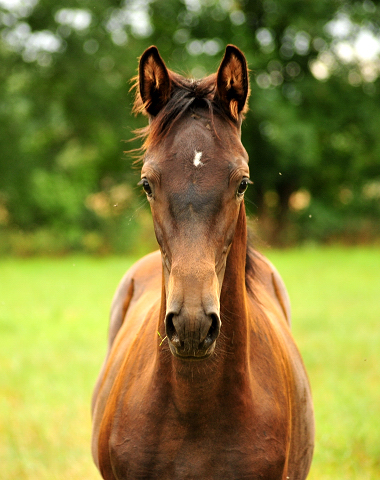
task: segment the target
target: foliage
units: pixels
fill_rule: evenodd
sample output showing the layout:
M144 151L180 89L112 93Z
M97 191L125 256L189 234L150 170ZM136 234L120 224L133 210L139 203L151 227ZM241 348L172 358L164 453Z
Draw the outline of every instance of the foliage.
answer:
M120 243L117 233L134 213L142 200L134 190L139 174L123 151L139 145L122 142L133 137L132 131L145 123L145 119L131 117L132 94L128 80L136 74L137 55L154 42L171 69L199 77L216 70L226 43L235 43L246 53L252 73L250 108L243 131L243 142L249 152L254 185L247 195L252 214L259 217L259 231L272 243L285 244L312 239L323 241L339 238L370 241L379 236L380 194L379 79L379 43L380 7L368 0L357 2L338 0L303 3L297 0L231 1L168 0L80 1L72 0L64 5L50 0L0 1L0 152L0 234L3 239L2 251L18 252L12 240L21 235L31 247L27 251L40 250L34 239L36 233L49 231L51 238L61 238L59 250L76 249L108 251L132 248L136 243L128 236ZM374 53L366 51L360 55L353 49L365 35Z
M119 257L98 258L70 256L63 259L3 259L0 266L0 370L7 373L0 376L1 478L22 480L99 479L90 455L90 410L91 394L106 351L107 317L113 292L132 259ZM267 252L285 280L291 298L293 334L302 353L311 382L316 414L316 449L309 480L361 480L380 478L380 456L378 383L379 373L378 350L380 339L378 324L380 312L379 294L380 284L378 251L374 249L311 248L300 250L274 251Z

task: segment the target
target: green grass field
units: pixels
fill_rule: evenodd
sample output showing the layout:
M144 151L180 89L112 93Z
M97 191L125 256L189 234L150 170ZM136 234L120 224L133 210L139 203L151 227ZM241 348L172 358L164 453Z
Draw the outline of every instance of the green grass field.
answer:
M0 265L0 478L10 480L78 480L100 478L92 462L90 451L90 404L92 388L105 353L109 306L118 281L131 262L128 258L67 257L62 259L1 259ZM380 253L376 249L317 248L312 249L266 252L283 276L291 297L293 312L293 332L304 358L311 381L315 406L317 435L315 454L309 480L374 480L380 477Z

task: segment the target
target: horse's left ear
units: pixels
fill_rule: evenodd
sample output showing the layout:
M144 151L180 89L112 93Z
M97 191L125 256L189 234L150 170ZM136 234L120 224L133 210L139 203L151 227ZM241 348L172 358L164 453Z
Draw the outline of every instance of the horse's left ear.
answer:
M171 83L168 71L165 64L160 55L156 46L150 46L142 55L139 64L139 90L143 105L143 109L149 114L155 117L170 98Z
M227 45L225 54L217 73L217 84L216 95L227 113L235 120L238 120L240 114L243 110L246 104L249 90L248 72L247 63L244 55L235 45Z

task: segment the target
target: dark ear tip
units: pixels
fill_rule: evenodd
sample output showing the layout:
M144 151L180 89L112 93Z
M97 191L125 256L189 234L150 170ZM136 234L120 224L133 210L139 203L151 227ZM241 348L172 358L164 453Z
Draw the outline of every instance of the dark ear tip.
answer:
M228 44L226 47L225 54L226 57L228 57L232 55L232 54L236 56L241 61L245 63L246 63L245 55L244 54L239 48L232 44Z
M143 59L144 60L150 56L159 57L160 57L160 55L158 49L155 45L152 45L146 49L143 53L140 58L140 63Z
M236 46L232 44L228 44L226 47L226 52L229 51L234 51L234 50L239 52L242 53L240 49Z

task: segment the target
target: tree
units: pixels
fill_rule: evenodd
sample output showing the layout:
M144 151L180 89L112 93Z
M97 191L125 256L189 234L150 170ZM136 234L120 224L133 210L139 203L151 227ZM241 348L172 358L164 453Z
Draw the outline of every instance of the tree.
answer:
M253 186L246 197L253 213L261 218L260 229L271 244L287 244L309 238L326 241L334 237L361 234L361 239L378 235L380 176L378 153L380 149L378 100L379 49L379 7L370 1L359 2L325 1L305 3L294 0L236 1L148 0L77 2L61 5L48 0L13 3L0 0L1 14L0 75L3 88L0 93L0 169L0 222L3 234L16 231L47 232L61 248L122 249L133 240L130 233L131 217L141 199L133 189L139 177L122 151L136 145L121 143L133 137L132 130L144 124L144 119L131 117L132 94L128 80L135 75L138 57L149 44L156 44L171 69L200 77L216 69L226 43L235 43L246 53L252 73L250 107L243 131L243 142L249 152ZM359 49L364 37L373 54Z

